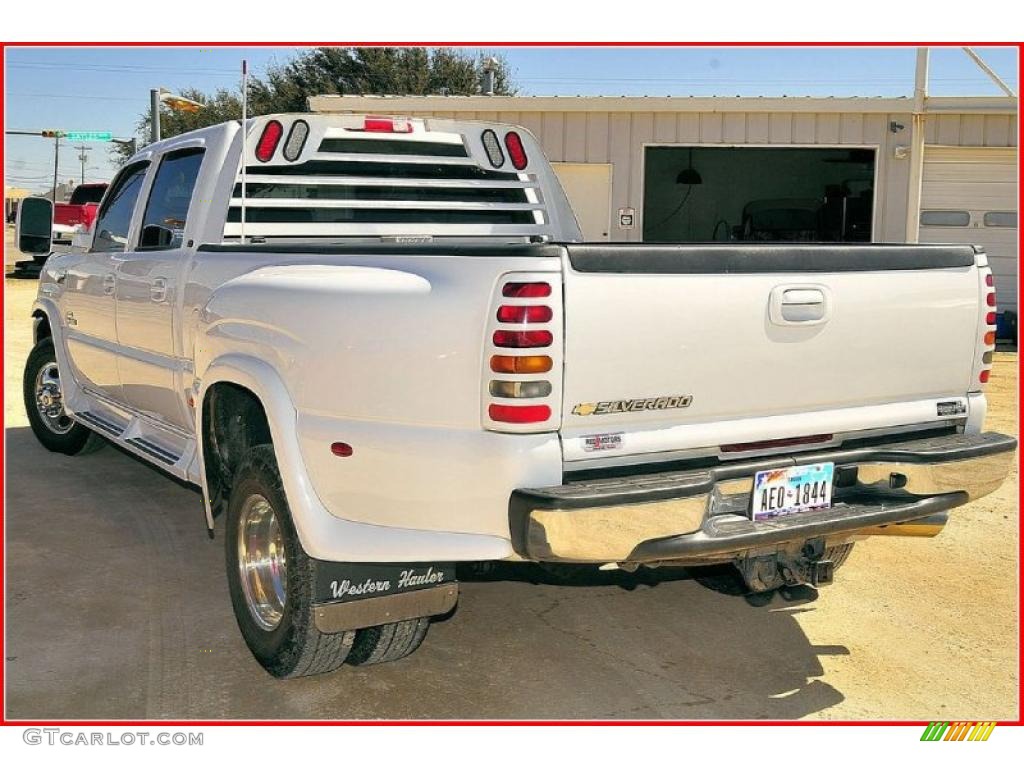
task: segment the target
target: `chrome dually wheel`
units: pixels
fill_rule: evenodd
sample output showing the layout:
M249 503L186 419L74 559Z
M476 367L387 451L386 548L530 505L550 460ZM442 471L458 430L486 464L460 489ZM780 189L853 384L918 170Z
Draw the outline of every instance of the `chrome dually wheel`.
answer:
M67 455L78 455L91 452L103 446L105 442L101 437L82 424L74 421L69 415L65 406L66 385L70 385L70 373L64 372L66 378L62 381L52 338L43 338L38 341L30 352L26 361L23 377L23 401L28 421L37 440L48 450Z
M41 367L36 376L34 392L36 407L41 418L46 427L56 434L61 435L67 434L74 427L74 422L65 412L59 372L56 362L48 362Z
M265 630L270 631L276 628L284 616L287 599L287 559L284 539L280 523L269 501L261 495L253 494L247 498L243 505L237 530L237 558L240 580L248 609L256 623Z

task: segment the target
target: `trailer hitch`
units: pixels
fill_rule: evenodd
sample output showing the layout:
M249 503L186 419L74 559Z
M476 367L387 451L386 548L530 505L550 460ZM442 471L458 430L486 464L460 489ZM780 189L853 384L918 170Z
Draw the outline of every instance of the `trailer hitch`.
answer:
M749 557L739 561L737 567L750 591L756 593L770 591L785 586L808 584L817 587L831 584L834 576L834 562L824 558L825 548L823 539L813 539L806 542L798 552L779 551L769 554Z

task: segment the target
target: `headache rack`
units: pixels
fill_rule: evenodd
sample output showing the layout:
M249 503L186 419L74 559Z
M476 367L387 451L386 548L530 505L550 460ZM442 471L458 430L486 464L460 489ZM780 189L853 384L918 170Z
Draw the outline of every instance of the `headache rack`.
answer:
M535 142L522 128L447 120L310 115L260 117L250 123L243 204L243 181L240 167L230 204L223 236L225 242L256 241L299 241L402 236L449 237L499 237L512 241L566 239L565 232L579 232L565 197ZM514 133L525 156L494 150L493 137ZM484 133L492 134L489 148L483 144Z

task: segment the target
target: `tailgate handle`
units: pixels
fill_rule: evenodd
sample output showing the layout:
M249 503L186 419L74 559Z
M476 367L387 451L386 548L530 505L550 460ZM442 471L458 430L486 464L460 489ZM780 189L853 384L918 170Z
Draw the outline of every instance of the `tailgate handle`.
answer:
M813 285L782 285L773 289L770 300L770 318L773 323L780 325L814 325L826 322L831 314L831 301L829 291L825 286Z

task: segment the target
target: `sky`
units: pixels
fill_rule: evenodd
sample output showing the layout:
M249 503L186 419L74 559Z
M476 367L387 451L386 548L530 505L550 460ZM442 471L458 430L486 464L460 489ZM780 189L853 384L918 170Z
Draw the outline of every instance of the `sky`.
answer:
M909 96L914 88L915 48L624 48L499 48L486 51L503 55L508 60L521 95L540 95ZM301 49L258 47L209 48L5 48L5 129L10 130L41 130L45 129L110 131L117 137L132 137L140 114L148 109L149 90L159 86L176 92L191 87L207 91L238 88L241 58L248 59L251 73L262 76L268 66L286 62ZM999 95L1002 91L958 48L932 48L928 92L934 95ZM30 136L6 136L5 184L43 192L53 183L53 140ZM1017 92L1017 51L1013 48L977 48L977 52ZM105 144L93 143L87 153L85 181L108 181L116 170ZM78 152L62 142L59 170L60 181L82 177Z

